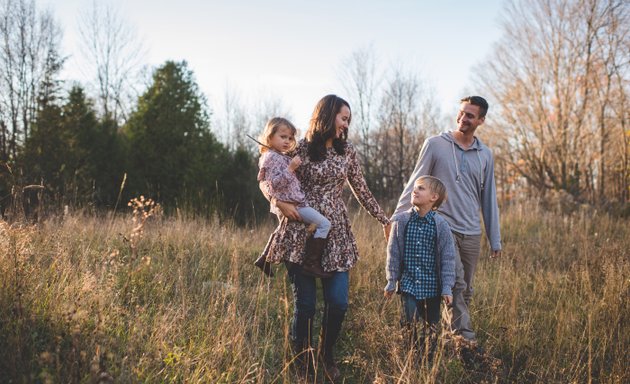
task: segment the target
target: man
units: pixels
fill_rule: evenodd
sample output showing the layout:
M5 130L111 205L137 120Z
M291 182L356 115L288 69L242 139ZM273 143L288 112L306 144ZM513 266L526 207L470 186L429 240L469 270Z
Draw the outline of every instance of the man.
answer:
M457 130L430 137L424 143L414 170L399 200L394 216L409 209L411 205L411 195L415 181L421 176L430 175L438 178L445 184L449 197L438 210L445 218L452 230L457 252L456 263L456 281L453 291L453 315L451 327L474 347L476 344L476 336L472 328L468 308L473 292L473 277L479 257L482 231L479 214L481 212L486 231L492 250L492 257L499 257L501 253L501 245L499 225L499 217L494 176L494 161L492 153L474 134L477 128L484 122L488 104L485 99L479 96L472 96L462 99L457 117Z

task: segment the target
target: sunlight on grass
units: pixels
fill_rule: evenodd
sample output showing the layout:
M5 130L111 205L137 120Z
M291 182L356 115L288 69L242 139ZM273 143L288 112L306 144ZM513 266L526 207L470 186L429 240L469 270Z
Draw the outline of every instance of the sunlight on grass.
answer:
M86 217L78 214L49 220L37 226L0 225L0 338L7 346L0 349L0 370L4 380L16 382L138 382L295 383L290 366L291 356L287 341L292 305L291 291L282 266L274 266L276 277L267 279L252 264L273 229L270 223L254 228L238 228L228 223L150 217L131 244L130 235L138 232L130 216L113 218ZM466 369L458 357L451 337L444 337L433 365L419 364L404 346L399 323L399 301L383 299L385 248L380 226L364 213L354 214L353 225L361 253L360 263L351 272L351 301L337 353L346 383L441 383L512 382L544 383L587 382L620 383L630 381L625 363L630 360L630 335L622 326L629 323L630 230L627 223L603 215L580 213L565 217L518 205L503 210L504 259L494 261L482 256L477 275L471 314L482 345L496 365L482 369Z

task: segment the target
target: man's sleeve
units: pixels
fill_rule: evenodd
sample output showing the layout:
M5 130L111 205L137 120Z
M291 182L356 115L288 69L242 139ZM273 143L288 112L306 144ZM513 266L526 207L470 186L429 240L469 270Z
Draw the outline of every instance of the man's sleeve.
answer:
M483 219L487 236L493 251L501 250L501 242L499 218L499 211L496 193L496 187L494 173L494 161L492 153L490 153L490 160L485 171L484 189L481 194L481 207Z

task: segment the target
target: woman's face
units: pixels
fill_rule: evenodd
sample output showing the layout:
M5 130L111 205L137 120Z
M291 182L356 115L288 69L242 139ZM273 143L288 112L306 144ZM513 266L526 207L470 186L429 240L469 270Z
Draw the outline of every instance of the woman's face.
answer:
M347 131L350 122L351 116L351 112L348 107L344 105L336 116L335 122L336 132L336 137L341 139L343 133Z

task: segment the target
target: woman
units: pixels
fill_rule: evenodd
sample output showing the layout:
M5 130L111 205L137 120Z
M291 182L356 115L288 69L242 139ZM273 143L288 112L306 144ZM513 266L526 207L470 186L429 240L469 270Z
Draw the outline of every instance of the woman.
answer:
M355 149L347 140L347 133L351 118L350 105L337 95L327 95L319 101L314 110L305 139L300 141L296 151L303 163L296 171L308 204L330 220L332 224L322 258L322 268L332 276L322 279L323 295L325 303L319 348L319 354L323 361L326 375L333 381L341 375L333 357L333 349L339 335L348 304L349 280L349 271L359 259L355 238L351 231L347 210L342 198L343 185L348 182L355 196L362 206L386 228L389 224L389 220L369 190L362 174ZM312 326L316 308L316 278L302 273L300 267L305 257L306 232L294 205L276 200L276 205L288 220L283 220L272 236L263 254L268 262L285 262L292 287L294 299L294 313L291 332L292 345L301 369L308 370L310 366L306 352L311 345Z

